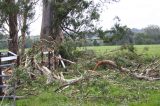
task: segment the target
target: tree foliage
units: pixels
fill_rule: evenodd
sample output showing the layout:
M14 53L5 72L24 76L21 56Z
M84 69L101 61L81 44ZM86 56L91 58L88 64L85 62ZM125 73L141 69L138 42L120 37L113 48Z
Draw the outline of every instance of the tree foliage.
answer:
M14 0L1 0L0 3L0 27L1 31L0 29L1 33L9 33L9 31L7 27L6 29L6 25L9 25L9 14L16 13L18 13L18 8L17 4L15 4Z
M20 45L21 45L20 48L21 48L20 53L22 56L24 55L25 51L26 34L29 34L29 27L32 22L33 18L34 20L35 10L35 6L37 2L37 0L18 0L17 5L18 3L19 9L19 27L21 31L21 37L20 42L21 40Z
M140 33L135 34L134 37L135 40L134 40L136 44L159 44L160 42L160 27L156 25L148 25L150 26L143 28L145 29L141 29L144 30Z
M115 18L116 22L113 27L110 28L112 29L104 31L100 30L98 30L99 37L104 40L105 43L114 44L128 44L133 43L133 39L132 36L133 38L133 33L130 28L129 28L125 25L121 25L120 20L118 17Z
M34 16L34 7L37 2L37 0L1 0L0 3L0 28L1 33L5 34L6 36L8 33L10 41L9 44L9 50L14 51L12 52L18 53L18 32L20 29L23 40L22 38L22 43L19 45L22 45L23 50L23 54L24 54L25 46L25 35L28 30L28 28L31 22L27 21L30 20L32 20Z
M17 4L19 8L19 14L18 12L19 17L18 15L19 21L21 23L18 23L22 25L18 25L21 27L21 30L29 33L28 30L29 26L32 22L34 18L35 14L35 9L36 3L39 1L37 0L18 0ZM24 23L24 21L26 18L26 23Z
M64 34L65 32L65 35L69 35L71 37L70 35L75 35L73 36L79 35L84 33L81 32L88 31L93 31L95 28L95 22L97 22L100 16L101 7L103 3L103 0L97 3L91 0L85 1L87 0L54 0L50 1L48 0L44 0L43 3L43 8L46 8L47 11L47 5L50 11L51 11L50 14L51 17L49 18L51 23L48 22L49 25L45 27L51 27L47 29L49 30L47 34L45 33L47 32L46 29L48 28L43 27L43 24L46 24L42 22L41 37L44 38L46 38L42 36L51 36L55 39L57 35L59 38L60 34L59 33L63 31ZM116 2L116 0L105 0L106 3L108 1L112 2ZM47 16L45 17L46 16L42 17L47 19ZM42 12L47 12L45 11L44 11ZM48 6L51 5L50 7ZM79 36L75 37L76 38ZM45 19L44 20L45 22Z

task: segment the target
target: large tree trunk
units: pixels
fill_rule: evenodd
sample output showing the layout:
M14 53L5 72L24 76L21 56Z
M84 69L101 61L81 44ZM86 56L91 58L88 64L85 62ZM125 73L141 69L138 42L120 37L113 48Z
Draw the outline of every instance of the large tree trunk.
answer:
M48 36L50 36L52 31L51 32L52 28L51 30L52 23L53 11L52 13L52 8L51 4L52 6L51 2L54 0L43 0L43 11L42 20L41 31L40 38L43 39L47 39Z
M22 33L21 37L22 35L22 41L21 45L22 43L21 48L21 56L23 56L25 52L25 48L26 36L26 28L27 24L26 26L27 22L27 14L25 12L23 15L23 26L21 30L21 35Z
M51 40L51 38L49 37L51 37L55 40L57 41L55 42L61 43L63 39L63 35L62 28L61 30L59 23L58 25L55 19L54 20L55 16L57 19L56 15L56 11L54 10L53 5L55 2L54 0L43 0L43 9L42 22L41 31L40 38L42 39Z
M9 42L9 50L17 54L18 50L18 37L17 22L17 14L15 10L13 13L12 11L9 15L9 36L11 40ZM15 4L15 0L7 0L8 4L10 4L14 5Z

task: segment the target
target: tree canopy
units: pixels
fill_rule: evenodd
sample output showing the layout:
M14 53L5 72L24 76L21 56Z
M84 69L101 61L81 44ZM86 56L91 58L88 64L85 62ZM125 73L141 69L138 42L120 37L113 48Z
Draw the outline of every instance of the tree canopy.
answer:
M61 42L64 38L64 35L66 35L65 37L69 37L73 39L78 39L80 35L82 35L86 32L91 32L95 30L96 29L95 24L99 19L102 6L106 6L105 3L116 2L120 1L118 0L101 0L97 2L90 0L42 0L43 4L43 14L42 23L41 34L41 38L44 39L49 36L54 40L58 41L56 42ZM0 32L3 33L8 34L11 40L9 43L9 49L14 52L17 53L19 44L18 43L18 32L21 31L22 39L23 45L22 43L22 48L26 47L25 46L25 35L28 31L28 26L32 23L28 20L33 19L35 13L34 8L38 0L1 0L0 3Z
M50 36L54 39L58 38L56 37L61 37L63 36L62 33L66 33L64 34L69 36L73 38L73 36L70 36L74 34L74 37L76 38L75 36L78 35L82 34L84 32L89 31L93 31L95 28L95 22L98 21L98 20L100 16L101 7L104 2L118 2L115 0L103 0L97 3L91 0L85 1L87 0L51 0L53 1L48 0L44 0L43 3L43 15L41 33L41 38L45 38L46 36Z

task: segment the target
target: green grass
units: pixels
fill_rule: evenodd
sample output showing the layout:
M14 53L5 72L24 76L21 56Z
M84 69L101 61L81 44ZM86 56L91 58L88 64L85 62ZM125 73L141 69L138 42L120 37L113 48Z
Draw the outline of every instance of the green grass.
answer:
M53 92L45 91L45 92L41 94L36 97L30 97L29 99L19 100L17 102L17 106L57 106L61 105L62 106L66 106L70 104L69 100L65 96L58 94L57 94Z
M160 56L160 45L137 45L135 46L138 52L141 53L142 53L154 56L154 55L159 56ZM145 50L145 48L148 48L148 51Z
M160 106L160 82L158 81L152 82L134 79L125 75L123 76L116 72L109 72L104 70L100 70L106 75L110 75L105 78L96 78L91 82L89 82L85 85L81 86L81 84L77 84L74 89L81 87L82 91L83 92L76 94L78 95L74 95L71 97L65 96L69 94L70 94L68 90L64 92L60 93L55 93L53 88L49 90L44 90L40 95L36 96L29 97L28 99L18 100L17 102L17 106L127 106L125 105L134 106ZM85 95L88 94L88 98L86 98L82 95Z
M137 45L133 46L136 48L137 53L141 53L146 54L152 56L157 55L155 56L160 56L160 45ZM97 52L99 54L103 54L109 51L115 50L119 48L121 46L95 46L97 47L92 46L90 47L82 48L84 51L84 49L93 50Z

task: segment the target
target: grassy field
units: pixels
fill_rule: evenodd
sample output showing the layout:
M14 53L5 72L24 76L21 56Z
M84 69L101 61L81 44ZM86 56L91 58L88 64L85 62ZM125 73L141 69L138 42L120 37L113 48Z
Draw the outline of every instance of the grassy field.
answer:
M142 53L147 54L152 56L157 55L155 56L160 56L160 45L134 45L135 49L136 49L137 53ZM91 46L93 47L87 47L82 49L86 49L93 50L99 53L100 54L104 54L106 52L118 49L119 48L121 47L119 46L96 46L98 47Z
M70 95L70 90L68 89L65 91L61 93L55 93L54 90L57 89L53 86L51 86L47 89L43 89L39 95L34 96L30 96L26 99L21 100L17 100L17 106L160 106L160 81L148 81L140 80L133 78L128 75L124 75L119 73L120 72L113 71L109 71L106 69L99 69L98 71L102 73L106 77L102 78L96 78L91 82L87 82L82 87L80 83L74 86L74 89L80 89L80 92L76 95ZM145 55L149 57L156 56L160 56L160 45L135 45L136 51L137 53L142 54L147 54ZM85 50L92 50L96 51L98 55L103 55L104 53L118 49L121 46L99 46L95 47L91 47L79 48ZM86 60L87 62L87 57Z

